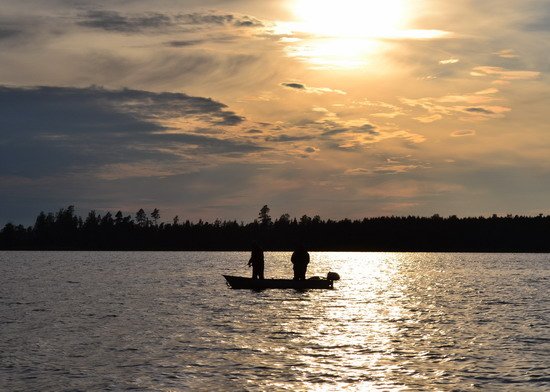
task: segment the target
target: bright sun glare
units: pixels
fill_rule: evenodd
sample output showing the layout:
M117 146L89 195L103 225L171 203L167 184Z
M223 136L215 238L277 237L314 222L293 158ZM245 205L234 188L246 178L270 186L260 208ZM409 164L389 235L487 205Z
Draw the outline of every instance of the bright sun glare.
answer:
M303 60L315 67L322 68L359 68L367 64L370 56L381 50L381 38L397 37L405 28L407 12L405 0L294 0L290 5L296 21L279 26L293 33L306 34L305 38L290 42L286 49L289 55Z
M293 11L299 21L301 30L308 33L329 36L335 38L373 38L393 36L400 30L404 28L406 12L404 0L296 0L293 7Z
M286 38L287 52L291 57L299 58L317 68L360 68L368 64L374 55L384 50L384 39L428 39L442 37L447 33L436 30L413 30L408 28L414 12L410 1L402 0L293 0L290 4L291 10L295 18L295 22L281 23L277 26L281 32L290 34L299 33L295 38Z

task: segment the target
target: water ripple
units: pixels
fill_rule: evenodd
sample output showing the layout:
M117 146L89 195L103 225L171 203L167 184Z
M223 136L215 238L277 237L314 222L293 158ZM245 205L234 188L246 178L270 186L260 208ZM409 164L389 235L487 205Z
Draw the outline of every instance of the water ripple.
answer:
M172 391L251 390L467 390L480 389L526 391L550 389L550 297L550 255L355 253L313 253L310 274L323 276L330 270L338 271L343 278L333 291L266 290L258 292L227 289L221 274L246 274L247 253L48 252L0 252L0 390L107 390ZM292 275L288 253L267 253L265 273L273 278Z

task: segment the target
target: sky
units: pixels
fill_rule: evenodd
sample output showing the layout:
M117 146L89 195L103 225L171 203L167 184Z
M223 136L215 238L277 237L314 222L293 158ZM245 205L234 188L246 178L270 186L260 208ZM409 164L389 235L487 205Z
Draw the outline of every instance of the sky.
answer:
M458 216L550 213L550 2L546 0L420 0L416 1L324 0L110 0L3 0L0 4L0 225L9 222L31 224L38 213L72 205L83 215L90 210L134 213L141 208L150 211L158 207L165 222L177 215L182 219L253 221L263 205L268 204L274 219L285 213L336 219L387 215Z

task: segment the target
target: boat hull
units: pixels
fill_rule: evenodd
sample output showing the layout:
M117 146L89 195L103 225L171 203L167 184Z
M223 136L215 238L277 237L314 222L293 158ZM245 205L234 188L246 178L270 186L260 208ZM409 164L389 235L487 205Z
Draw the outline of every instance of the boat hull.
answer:
M233 289L255 289L259 290L264 289L296 289L300 290L313 289L333 289L333 280L321 279L294 280L288 279L255 279L243 277L223 275L226 280L228 285Z

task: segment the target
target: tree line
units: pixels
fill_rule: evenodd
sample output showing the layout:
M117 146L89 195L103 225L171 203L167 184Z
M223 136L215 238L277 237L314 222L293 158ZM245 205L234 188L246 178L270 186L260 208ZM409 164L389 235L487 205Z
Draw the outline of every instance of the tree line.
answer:
M225 250L249 250L253 242L257 242L266 250L291 250L302 242L309 250L326 251L416 251L467 252L550 252L550 215L470 217L460 218L456 216L442 217L436 214L430 217L408 216L393 216L357 219L326 220L317 215L312 217L305 215L299 218L291 218L288 213L274 219L270 216L270 208L265 204L254 221L247 223L230 220L208 222L201 220L193 222L175 217L169 222L162 222L159 209L146 213L142 208L133 215L125 215L121 212L100 214L92 210L83 218L76 215L74 206L69 206L54 213L40 213L36 218L34 225L28 227L7 223L0 232L0 249L7 250L193 250L202 251Z

